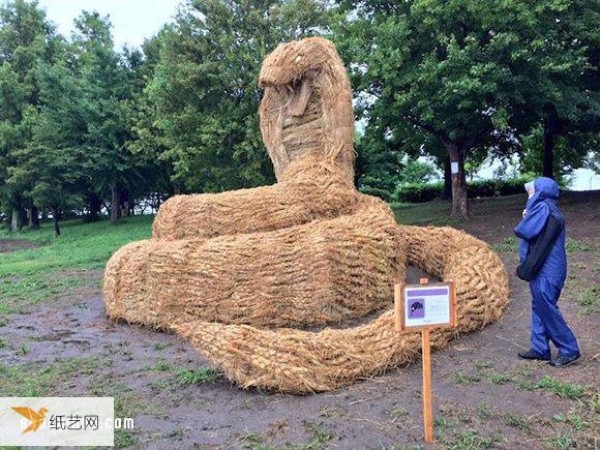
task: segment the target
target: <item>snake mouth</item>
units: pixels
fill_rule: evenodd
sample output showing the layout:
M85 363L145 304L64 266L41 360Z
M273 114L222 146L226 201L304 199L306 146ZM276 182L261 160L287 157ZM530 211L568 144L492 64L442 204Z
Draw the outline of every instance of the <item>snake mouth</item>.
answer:
M308 78L303 80L295 80L290 87L290 84L286 85L290 94L290 101L288 107L289 114L294 117L299 117L303 116L306 110L312 90L311 82Z
M267 90L274 90L280 98L286 114L293 117L300 117L304 115L307 110L311 96L315 90L315 81L319 75L318 70L311 70L302 74L301 77L294 78L284 83L280 83L268 79L260 81L259 86ZM313 96L313 100L317 100Z

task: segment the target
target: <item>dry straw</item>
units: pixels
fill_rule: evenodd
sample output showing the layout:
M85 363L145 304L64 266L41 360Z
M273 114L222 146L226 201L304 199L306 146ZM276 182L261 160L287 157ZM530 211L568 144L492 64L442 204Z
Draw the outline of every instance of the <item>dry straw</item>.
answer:
M280 181L274 185L214 194L181 195L172 197L162 205L153 225L153 237L167 240L209 238L218 236L278 230L296 225L306 224L318 219L328 219L351 213L357 209L361 195L346 178L340 174L336 167L310 154L292 162L287 168Z
M508 302L508 280L501 262L485 243L452 228L397 227L392 211L382 201L361 194L353 187L354 134L350 84L334 45L321 37L280 45L265 61L259 79L266 92L260 107L261 131L279 181L275 185L218 194L176 196L164 204L155 220L152 239L127 245L114 254L106 267L104 297L109 317L173 330L185 337L231 379L245 387L255 386L296 393L328 391L417 358L421 349L418 333L396 333L391 309L393 284L404 279L406 264L412 264L443 280L455 280L457 288L459 333L478 329L499 318ZM439 331L433 334L434 348L444 347L454 333Z
M354 382L358 379L372 376L419 357L421 340L418 332L398 333L394 327L392 296L387 298L389 310L365 325L344 329L328 329L318 332L311 332L294 329L271 330L248 326L233 326L216 323L182 322L173 325L172 329L192 342L195 348L225 372L226 376L244 387L263 387L291 393L304 393L332 390ZM431 271L432 275L457 282L458 326L453 332L440 330L432 333L433 348L444 348L453 335L479 329L500 318L507 305L508 291L507 277L500 259L486 244L462 232L449 228L432 228L398 227L409 242L408 263Z
M259 85L266 90L259 110L261 132L276 173L278 180L290 162L305 154L316 154L321 160L328 159L335 163L348 180L353 181L355 153L353 148L354 130L354 116L352 106L352 93L350 83L343 64L334 45L326 39L315 37L280 45L264 60L259 79Z
M272 327L290 326L301 327L342 323L384 308L392 292L393 283L404 279L405 251L393 216L385 204L374 198L362 197L358 209L351 214L268 232L229 235L208 239L170 241L155 239L134 243L122 248L109 260L105 277L105 300L109 316L147 325L164 328L181 319Z

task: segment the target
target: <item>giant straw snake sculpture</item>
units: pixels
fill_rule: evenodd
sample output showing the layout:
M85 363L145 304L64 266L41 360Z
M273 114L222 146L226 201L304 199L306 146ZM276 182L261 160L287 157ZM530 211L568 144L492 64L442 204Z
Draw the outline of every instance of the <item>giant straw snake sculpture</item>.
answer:
M432 334L434 348L444 347L454 334L479 329L500 318L508 303L508 280L501 260L484 242L456 229L398 226L389 207L378 199L359 193L354 187L354 121L349 80L334 45L324 39L315 37L280 45L264 60L259 83L266 90L260 108L261 131L279 182L271 186L214 194L174 196L162 206L154 222L152 239L128 244L113 255L106 268L103 293L109 317L175 331L242 387L254 386L296 393L328 391L417 358L421 349L419 333L399 333L395 330L392 309L392 284L403 281L406 265L414 265L443 280L453 279L457 287L458 328L452 332L440 330Z

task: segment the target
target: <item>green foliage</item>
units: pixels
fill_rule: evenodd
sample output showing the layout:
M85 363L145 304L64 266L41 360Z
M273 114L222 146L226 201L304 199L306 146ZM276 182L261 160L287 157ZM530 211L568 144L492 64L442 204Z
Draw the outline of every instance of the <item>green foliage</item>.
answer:
M170 364L167 361L163 360L159 360L152 368L153 371L163 372L167 371L167 372L171 370L172 368Z
M577 445L570 430L562 430L558 432L557 436L550 438L544 439L544 447L549 449L556 450L565 450L575 448L577 447Z
M581 306L583 306L584 310L589 313L594 312L600 311L600 287L596 286L593 286L586 289L582 294L579 302Z
M209 367L206 367L199 370L181 370L177 372L176 376L178 383L183 385L196 384L212 384L216 382L220 377L221 373L214 369Z
M454 379L456 384L464 384L469 385L481 381L481 375L477 372L472 373L468 373L461 371L457 371L454 375Z
M577 141L578 134L570 136L558 136L554 142L554 153L553 168L554 176L561 185L568 185L569 177L573 170L584 165L586 155L590 147L586 143ZM523 173L531 173L540 176L543 172L543 162L544 148L543 135L544 133L543 126L539 125L531 130L523 139L523 146L525 150L520 160L520 171Z
M596 134L590 139L594 139L595 142L589 147L594 150L587 155L584 166L595 172L596 174L600 174L600 151L595 150L600 148L600 134Z
M581 251L588 251L591 249L588 245L577 240L572 238L567 238L566 243L566 250L568 254Z
M0 378L2 382L0 386L0 396L13 396L30 397L55 395L59 388L67 382L76 378L80 379L82 375L90 375L98 365L111 365L110 361L101 359L97 357L75 357L58 360L52 365L41 369L39 364L13 365L0 364Z
M484 180L478 180L467 183L468 196L472 198L513 195L523 193L523 185L526 178L518 178L505 180L500 179ZM410 184L399 185L392 197L393 201L415 203L426 202L442 196L443 188L443 183L422 184L414 183Z
M3 254L3 261L0 267L0 316L17 311L22 311L31 305L43 301L51 300L61 295L67 295L74 290L86 286L97 285L97 279L86 276L86 272L102 269L111 255L119 248L126 243L150 237L152 217L148 216L130 217L118 227L113 227L106 221L89 224L74 221L66 222L63 226L67 232L59 239L54 239L52 229L44 227L36 231L30 231L19 236L39 243L38 247ZM6 231L0 231L0 238L10 238Z
M387 190L374 187L371 187L367 185L365 185L360 187L360 191L365 194L374 196L378 197L387 202L390 202L392 199L392 194L388 191Z
M530 427L525 418L518 414L512 413L507 413L505 416L505 421L509 426L523 430L528 430Z
M83 12L75 22L76 31L71 43L56 34L35 2L27 3L21 0L8 1L0 10L0 75L0 95L4 101L0 105L0 209L22 215L25 208L37 215L37 210L50 210L57 219L64 212L82 208L92 202L93 206L88 209L91 218L96 218L103 200L112 197L112 207L116 212L120 195L129 193L142 197L156 190L158 179L155 160L134 155L126 149L131 137L132 117L137 110L134 106L136 96L143 90L142 55L138 52L125 51L122 55L115 52L112 40L110 22L96 13Z
M500 252L516 252L518 248L518 239L514 236L510 236L505 238L498 244L494 245L494 250Z
M137 216L128 218L121 226L114 228L106 221L90 224L85 224L78 221L72 221L64 224L65 229L69 230L69 235L58 239L52 238L52 230L46 227L38 231L31 231L18 237L45 244L40 247L13 252L3 255L3 263L0 269L0 277L30 274L61 268L82 269L80 268L92 269L103 268L109 257L119 248L129 242L151 237L151 230L152 216ZM9 237L5 232L1 232L0 237Z
M392 204L393 209L397 222L406 225L434 225L441 226L449 224L448 214L450 205L446 202L434 201L422 204Z
M441 197L443 190L443 183L424 184L412 183L410 184L405 184L401 185L394 191L393 198L395 201L400 202L416 203L427 202Z
M155 203L178 191L212 192L270 183L275 179L259 133L257 109L262 95L256 84L262 60L278 43L318 33L334 38L349 68L355 88L357 118L362 119L357 147L357 185L365 192L398 201L430 199L434 193L417 189L413 184L433 181L433 169L416 159L428 155L442 168L450 157L464 161L464 170L472 174L486 157L507 157L517 150L523 155L521 170L541 173L550 148L555 151L554 168L560 177L582 162L588 151L587 165L597 167L599 100L600 13L595 0L572 2L545 0L534 5L521 0L464 1L418 0L395 2L338 0L339 9L324 0L185 1L175 21L145 43L142 50L115 51L109 20L95 12L84 12L75 20L75 32L70 40L59 35L35 1L7 0L0 7L0 209L4 215L22 219L26 211L53 211L54 216L76 210L95 221L103 205L111 208L115 222L120 208L151 197ZM481 196L498 191L498 186L473 184L470 195ZM394 192L405 183L407 192Z
M470 197L478 197L501 196L520 194L524 192L523 184L529 180L524 177L517 177L519 178L505 179L479 180L473 181L468 183L468 192Z
M465 170L476 166L487 156L508 156L516 150L526 150L527 160L536 160L538 165L525 164L527 170L539 171L540 157L528 152L535 147L528 137L543 128L545 154L551 162L553 144L556 139L555 166L579 164L583 149L596 149L584 135L597 128L599 107L598 54L600 35L596 24L600 16L596 0L573 2L547 0L535 4L518 0L470 1L414 0L403 2L358 1L340 0L339 5L350 20L340 22L336 35L341 51L351 70L358 99L358 113L365 123L363 147L383 152L405 152L415 156L425 153L435 157L441 166L446 154L459 161L461 155L466 157Z
M411 159L409 158L402 170L399 179L400 183L417 184L425 184L430 183L439 179L439 175L435 168L432 164L416 159Z
M61 40L56 36L52 27L46 20L44 12L38 8L36 3L28 3L22 0L16 0L0 5L0 207L5 210L13 209L18 211L23 209L28 200L24 198L23 191L34 187L31 180L13 176L15 170L23 171L21 164L33 133L33 129L39 116L41 107L39 69L46 64L52 64L58 56L56 46Z
M510 377L501 373L495 372L494 372L490 374L490 381L495 384L505 384L511 381Z
M265 184L274 181L272 168L263 146L259 131L258 110L261 94L257 87L258 76L263 58L280 42L305 36L315 29L324 29L328 21L322 2L307 0L256 0L244 2L217 0L199 2L188 0L177 16L174 26L165 28L160 36L159 57L152 78L145 91L149 105L156 105L150 111L152 119L139 122L136 131L142 143L147 142L159 152L161 160L170 162L173 168L171 176L174 182L186 191L212 192Z
M300 448L310 450L325 449L329 447L328 444L334 437L333 433L321 425L319 424L308 422L304 422L304 425L308 432L312 435L310 441Z
M546 375L540 380L536 386L537 388L547 390L556 394L563 398L571 399L573 400L582 398L585 394L585 388L582 386L561 381L551 376Z
M457 434L452 441L446 443L445 448L449 450L474 450L492 448L497 439L494 437L485 437L480 435L474 430L470 430Z

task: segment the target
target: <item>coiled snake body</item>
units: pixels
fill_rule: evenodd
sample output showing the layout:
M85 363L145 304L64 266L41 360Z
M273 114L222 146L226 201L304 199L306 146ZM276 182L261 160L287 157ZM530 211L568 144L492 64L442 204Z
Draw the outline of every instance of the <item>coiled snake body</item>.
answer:
M501 260L486 244L456 229L398 226L388 205L354 189L354 121L350 83L333 43L319 37L283 44L265 59L259 80L266 93L260 106L261 131L278 179L275 185L231 192L171 197L161 208L154 222L152 239L129 244L113 255L105 271L104 296L109 317L176 331L243 388L253 386L297 393L328 391L419 357L421 339L417 333L400 334L393 328L392 285L404 279L406 265L414 265L443 280L453 279L457 287L458 328L453 332L439 331L432 334L434 348L445 346L454 334L482 328L500 317L508 303L508 279Z

